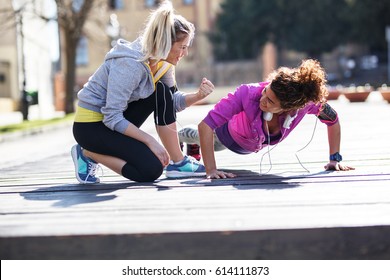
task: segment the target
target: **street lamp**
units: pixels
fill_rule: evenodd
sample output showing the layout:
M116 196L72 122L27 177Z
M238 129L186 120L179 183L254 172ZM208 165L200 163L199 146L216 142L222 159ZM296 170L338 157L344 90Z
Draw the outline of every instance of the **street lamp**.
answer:
M19 22L20 46L21 51L20 52L21 56L20 61L21 65L22 79L23 79L21 93L20 108L23 118L23 120L28 120L28 112L29 102L27 93L26 88L26 76L25 63L24 42L23 18L23 10L20 10L17 14L19 20L17 21Z
M387 26L386 29L386 39L388 43L388 80L390 83L390 26Z

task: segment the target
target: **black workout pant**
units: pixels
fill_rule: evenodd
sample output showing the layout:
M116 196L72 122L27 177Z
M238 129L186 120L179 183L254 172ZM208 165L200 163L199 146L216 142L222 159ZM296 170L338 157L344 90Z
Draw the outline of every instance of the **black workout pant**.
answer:
M123 167L121 172L123 176L131 180L139 182L151 182L157 179L163 173L163 167L160 161L155 155L144 143L118 132L113 131L104 125L103 122L93 122L85 123L75 122L73 126L73 132L75 139L80 146L92 152L117 157L127 162ZM138 127L142 125L152 112L154 112L154 120L157 125L168 125L176 121L176 114L173 105L173 97L169 87L159 81L156 86L156 90L150 97L130 103L127 109L124 113L124 117L133 124Z

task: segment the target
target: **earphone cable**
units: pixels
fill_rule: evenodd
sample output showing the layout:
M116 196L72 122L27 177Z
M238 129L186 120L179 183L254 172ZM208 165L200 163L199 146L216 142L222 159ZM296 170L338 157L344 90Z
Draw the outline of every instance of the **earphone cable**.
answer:
M270 172L272 168L272 163L271 159L270 152L272 149L270 149L270 135L268 126L268 122L266 121L265 121L267 132L268 148L267 152L262 155L260 163L260 175L262 175L266 174ZM266 154L268 154L268 158L269 160L270 166L267 172L263 173L262 172L262 163L263 159Z
M307 144L303 147L297 151L295 152L295 156L297 159L302 168L308 172L309 174L310 172L301 162L298 156L298 153L306 148L312 141L313 140L317 125L318 119L317 117L316 119L312 135L311 134L311 138Z

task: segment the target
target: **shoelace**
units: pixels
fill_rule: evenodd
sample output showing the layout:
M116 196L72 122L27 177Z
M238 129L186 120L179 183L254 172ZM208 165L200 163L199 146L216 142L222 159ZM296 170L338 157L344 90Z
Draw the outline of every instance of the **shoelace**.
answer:
M90 176L96 177L95 176L97 172L97 170L101 170L101 176L103 176L103 169L98 163L94 163L90 161L88 161L88 167L89 171L87 175L85 181L84 179L85 184Z
M187 155L187 157L191 163L191 167L193 172L195 172L198 168L200 164L194 157Z

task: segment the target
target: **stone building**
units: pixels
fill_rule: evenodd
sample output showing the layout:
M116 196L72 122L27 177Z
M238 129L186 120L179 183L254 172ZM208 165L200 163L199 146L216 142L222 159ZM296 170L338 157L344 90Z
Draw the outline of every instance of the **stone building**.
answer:
M59 40L57 24L55 20L43 20L39 15L49 18L55 18L56 12L56 8L54 0L37 0L33 1L27 0L0 0L1 13L0 24L0 34L1 38L0 47L0 113L5 114L17 111L22 111L24 116L30 118L41 118L39 119L51 118L56 114L53 99L53 80L56 64L59 59ZM4 124L10 116L1 115L1 123ZM27 101L31 106L22 106Z
M143 29L151 10L155 9L160 1L156 0L107 0L107 9L104 16L105 21L98 25L94 24L91 20L87 23L85 28L87 36L81 41L81 46L85 50L78 52L85 56L84 58L80 57L80 62L77 71L77 83L79 88L97 68L103 60L105 55L115 39L120 37L130 41L135 40ZM212 71L211 66L213 62L211 46L207 38L207 34L211 29L216 16L219 10L221 0L171 0L176 13L181 15L194 24L196 28L196 35L188 56L180 62L177 68L177 74L178 84L185 85L197 84L203 76L210 76Z

